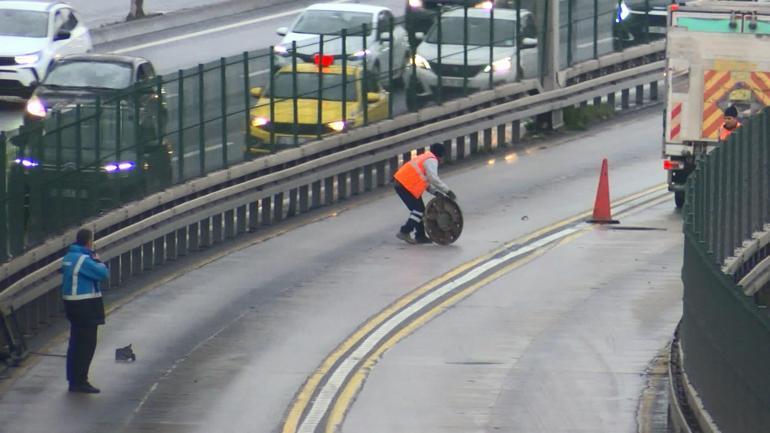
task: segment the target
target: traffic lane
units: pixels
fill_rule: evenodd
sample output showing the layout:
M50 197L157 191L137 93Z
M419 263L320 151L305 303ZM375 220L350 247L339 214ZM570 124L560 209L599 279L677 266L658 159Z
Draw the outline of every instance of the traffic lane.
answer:
M553 249L490 284L436 318L386 353L373 369L347 417L341 431L393 432L397 431L446 432L449 426L458 431L501 431L529 433L587 432L636 433L640 399L649 379L648 368L656 356L666 347L681 316L681 283L682 247L681 216L668 201L624 219L624 226L648 227L656 230L619 230L615 227L599 227Z
M289 27L304 8L317 2L305 1L274 6L250 13L206 22L168 31L97 46L93 49L98 52L112 52L143 57L152 61L160 73L164 74L195 66L199 63L205 63L225 57L240 55L245 51L265 49L278 43L282 38L275 33L278 27ZM404 2L401 0L363 0L355 3L389 7L397 17L404 14ZM333 2L343 4L351 2L346 0L337 0Z
M457 266L494 249L499 244L588 209L593 200L599 168L598 154L610 157L613 194L617 197L661 184L658 148L650 145L659 135L659 112L638 113L634 123L609 126L522 153L510 163L476 164L451 173L442 169L445 180L454 188L465 211L466 230L453 247L407 246L393 237L408 214L391 190L372 201L328 217L227 256L159 286L109 315L108 325L102 328L91 374L92 381L104 391L96 399L66 394L63 358L49 357L32 358L32 365L0 398L0 424L11 426L8 433L23 431L129 431L176 429L182 431L273 431L278 427L294 394L328 353L363 322L402 295ZM132 364L115 364L114 349L133 342L139 360ZM62 340L49 351L63 354L67 344ZM565 158L571 163L560 167L548 162ZM523 209L533 216L526 220L520 217ZM65 415L72 422L59 423Z
M130 10L131 2L126 0L102 0L98 2L91 0L68 0L67 2L78 12L81 19L85 24L92 29L115 23L124 22ZM230 0L145 0L143 9L146 14L168 13L185 9L200 7L229 2Z

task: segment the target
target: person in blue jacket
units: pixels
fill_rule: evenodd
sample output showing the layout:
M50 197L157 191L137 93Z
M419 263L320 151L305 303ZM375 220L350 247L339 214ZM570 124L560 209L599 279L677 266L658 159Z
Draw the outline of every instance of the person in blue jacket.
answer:
M99 389L91 385L88 380L88 373L97 343L97 326L105 323L105 312L99 282L104 280L109 276L107 266L102 263L93 249L94 236L92 230L82 229L76 233L76 242L70 246L62 261L63 281L61 291L65 309L65 314L70 324L70 336L67 354L66 369L70 392L91 393L100 393Z

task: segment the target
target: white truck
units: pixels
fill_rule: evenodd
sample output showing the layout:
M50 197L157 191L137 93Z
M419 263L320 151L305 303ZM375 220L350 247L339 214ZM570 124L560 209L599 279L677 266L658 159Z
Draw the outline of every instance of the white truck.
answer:
M740 118L744 119L770 105L770 1L733 1L699 0L669 5L669 12L666 53L667 57L666 79L667 87L666 110L664 114L663 164L668 173L669 190L674 191L676 207L682 207L685 199L684 185L688 176L695 168L697 161L718 145L719 128L722 124L724 110L731 105L736 105Z

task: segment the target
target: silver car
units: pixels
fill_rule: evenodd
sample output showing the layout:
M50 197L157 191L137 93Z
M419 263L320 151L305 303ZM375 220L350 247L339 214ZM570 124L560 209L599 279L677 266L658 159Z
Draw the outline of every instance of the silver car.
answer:
M390 24L394 14L386 7L357 4L338 4L330 3L311 5L303 11L290 28L285 27L279 28L276 32L284 38L274 47L275 69L292 64L292 42L296 42L296 56L298 62L312 63L319 61L318 55L321 51L319 44L321 35L324 37L323 54L327 62L331 61L335 64L340 64L343 57L341 32L345 29L348 35L345 39L345 60L351 65L360 65L365 61L368 68L379 77L382 84L387 85L391 56L393 60L393 78L399 80L408 65L409 52L406 30L400 25L394 24L392 44L390 37ZM364 23L367 31L363 34ZM393 54L388 52L393 46Z
M516 38L516 10L494 9L494 24L493 29L490 9L474 8L468 10L467 31L463 9L453 10L442 15L441 26L441 59L438 58L439 48L439 28L435 22L417 48L415 57L416 75L419 82L417 89L422 96L430 95L437 89L440 74L442 87L460 88L466 85L471 89L488 88L490 72L494 83L515 81L519 78L537 76L538 64L537 34L533 14L526 10L521 10L520 36ZM494 45L490 63L490 35L493 39ZM516 68L518 49L520 52L520 69ZM517 50L517 42L520 46Z

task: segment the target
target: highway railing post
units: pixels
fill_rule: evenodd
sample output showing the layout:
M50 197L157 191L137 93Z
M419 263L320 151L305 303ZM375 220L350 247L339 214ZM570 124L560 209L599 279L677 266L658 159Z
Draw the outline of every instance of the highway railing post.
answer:
M593 0L593 57L594 59L598 58L598 0Z
M347 29L342 29L341 34L342 61L342 93L341 91L342 99L342 111L341 116L343 121L347 122L347 81L348 77L347 64Z
M297 62L297 52L296 54L297 45L297 41L292 41L292 56L291 60L292 82L292 104L293 122L292 126L293 142L294 147L298 145L298 103Z
M198 130L199 134L198 139L198 145L199 175L204 176L206 172L205 162L206 156L205 121L205 100L204 93L205 89L204 76L204 65L199 63L198 68L198 122L199 120Z
M439 7L436 13L437 45L437 59L436 57L437 69L435 72L437 76L437 86L436 103L440 105L443 104L443 66L442 56L443 34L442 11Z
M178 98L177 109L178 113L177 138L177 163L178 179L180 183L185 179L185 151L184 153L185 145L185 128L184 124L185 104L184 75L183 70L178 70Z
M388 89L389 93L388 104L388 117L389 119L393 117L393 104L394 100L393 96L394 92L394 81L393 77L394 67L394 18L390 14L388 26L389 35L388 66ZM403 71L399 69L400 76L403 76ZM382 31L379 28L378 31Z
M225 57L220 57L220 76L221 98L220 104L221 108L220 115L221 113L221 129L222 151L222 163L224 168L228 168L228 142L227 119L228 112L227 107L227 88L226 71L227 65Z
M463 27L463 71L467 70L468 62L468 6L464 4L463 8L464 12ZM468 96L468 79L467 74L463 73L463 96Z
M489 68L488 83L489 89L492 89L494 85L494 69L493 65L494 61L494 48L495 44L494 31L494 12L495 8L493 6L490 10L490 19L489 42Z
M573 6L574 0L567 0L567 67L571 66L573 62L573 48L572 50L573 42Z
M244 106L244 122L245 127L244 132L244 144L248 144L250 136L250 105L251 107L250 81L249 52L245 51L242 53L243 71L243 82L244 90L243 94L244 98L243 102Z
M363 115L363 124L368 125L368 93L369 89L368 82L368 57L366 53L367 47L368 26L365 22L362 26L362 36L363 58L362 62L363 64L363 73L361 80ZM346 56L348 54L344 53L342 54Z
M8 249L8 226L9 220L8 215L9 197L7 185L8 165L7 150L7 136L5 132L0 131L0 263L4 262L9 258Z
M516 46L516 73L517 81L521 81L522 78L520 72L522 71L521 64L521 43L523 39L520 33L521 31L521 2L517 0L516 4L515 39L514 39Z
M324 56L324 34L320 34L319 39L319 64L317 69L318 87L317 110L317 139L321 140L322 134L323 123L322 112L323 90L323 81L322 64Z
M269 46L269 70L268 74L269 78L268 82L269 102L269 145L271 150L275 151L276 146L275 127L275 100L274 93L275 65L274 46Z

